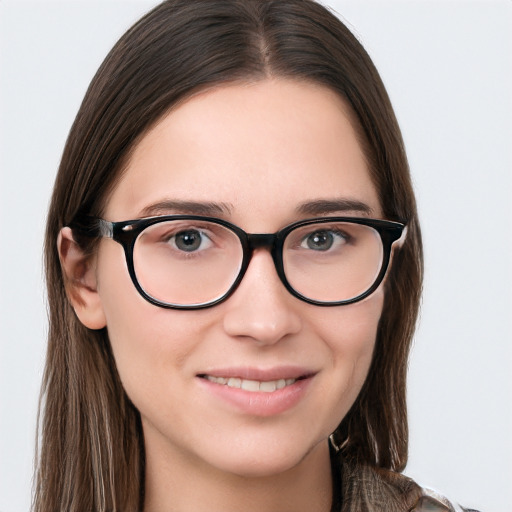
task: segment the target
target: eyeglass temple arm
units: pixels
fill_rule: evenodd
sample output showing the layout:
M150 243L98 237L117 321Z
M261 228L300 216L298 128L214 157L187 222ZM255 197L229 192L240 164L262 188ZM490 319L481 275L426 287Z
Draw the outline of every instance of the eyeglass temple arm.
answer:
M402 232L400 236L394 243L395 245L396 243L397 248L401 248L405 242L407 237L408 230L408 226L406 225L405 225Z
M113 238L114 236L114 223L103 219L97 219L97 221L98 235L105 238Z
M71 229L82 236L90 238L113 238L114 234L114 223L94 217L87 216L85 217L77 217L70 225Z

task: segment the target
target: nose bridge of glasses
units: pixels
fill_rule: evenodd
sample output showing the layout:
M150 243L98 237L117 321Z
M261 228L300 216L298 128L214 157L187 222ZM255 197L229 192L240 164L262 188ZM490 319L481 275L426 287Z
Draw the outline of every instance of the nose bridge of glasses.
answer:
M269 250L280 278L283 279L282 272L282 265L278 253L281 253L278 249L278 234L247 234L247 238L249 251L247 265L252 258L254 250L259 249L265 249Z
M274 246L276 239L276 234L249 234L247 235L249 247L252 251L259 248L266 248L272 250Z
M273 234L247 234L247 244L248 250L246 263L241 275L243 276L252 258L253 254L256 249L266 249L270 252L277 274L284 285L287 287L286 279L284 275L282 260L282 248L279 233Z

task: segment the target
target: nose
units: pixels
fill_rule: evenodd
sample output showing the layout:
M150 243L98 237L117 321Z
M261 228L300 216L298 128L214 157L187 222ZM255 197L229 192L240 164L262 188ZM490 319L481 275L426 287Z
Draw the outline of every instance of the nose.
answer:
M299 300L294 297L287 291L279 278L269 251L261 248L254 250L250 264L240 284L234 293L225 303L226 311L223 322L225 332L231 336L241 338L251 339L262 345L272 345L287 336L298 333L302 326L301 316L298 314L297 307L301 305Z

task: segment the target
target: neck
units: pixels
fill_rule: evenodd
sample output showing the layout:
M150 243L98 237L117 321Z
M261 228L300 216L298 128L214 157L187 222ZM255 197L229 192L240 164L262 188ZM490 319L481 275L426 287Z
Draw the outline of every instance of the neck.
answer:
M332 497L331 469L328 443L325 441L316 446L296 465L281 473L254 477L225 472L210 466L203 461L191 459L178 452L173 453L171 458L165 452L146 445L145 512L196 512L207 510L214 512L276 512L330 512Z

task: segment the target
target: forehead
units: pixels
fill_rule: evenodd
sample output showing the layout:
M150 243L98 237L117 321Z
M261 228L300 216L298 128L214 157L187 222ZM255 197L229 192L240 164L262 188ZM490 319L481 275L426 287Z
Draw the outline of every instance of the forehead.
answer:
M310 83L284 80L265 80L260 82L216 87L192 97L173 110L145 135L133 152L124 174L107 204L106 213L113 220L138 217L152 204L170 200L217 203L225 205L231 220L248 223L250 218L265 219L279 227L283 222L295 220L297 206L308 201L349 199L367 204L375 216L381 215L376 191L370 179L365 158L343 101L329 89Z

